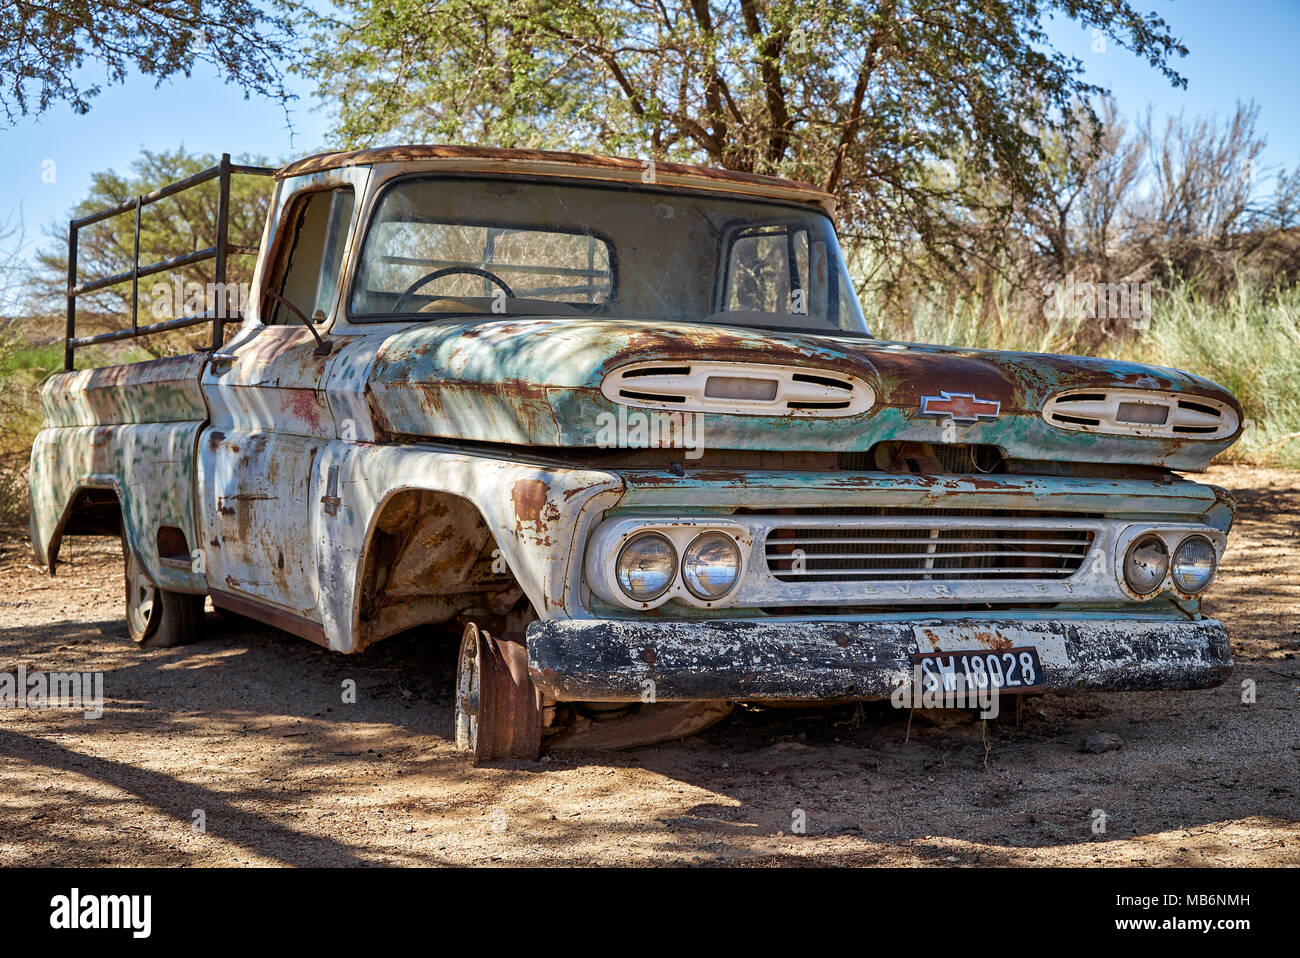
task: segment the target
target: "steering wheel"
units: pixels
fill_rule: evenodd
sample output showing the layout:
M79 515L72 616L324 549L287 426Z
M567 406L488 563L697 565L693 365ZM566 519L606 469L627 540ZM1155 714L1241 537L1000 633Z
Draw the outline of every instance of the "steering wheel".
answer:
M496 285L510 298L515 298L515 294L504 280L488 270L472 266L449 266L432 271L419 278L401 294L391 310L395 313L399 313L409 297L422 287L433 281L446 275L459 274L470 274L483 277ZM435 296L434 299L446 298L442 296Z

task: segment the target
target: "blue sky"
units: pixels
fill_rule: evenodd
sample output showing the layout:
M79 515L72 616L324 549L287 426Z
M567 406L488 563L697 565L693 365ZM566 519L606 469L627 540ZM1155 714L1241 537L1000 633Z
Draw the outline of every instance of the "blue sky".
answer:
M1134 118L1150 104L1157 118L1182 111L1190 115L1217 113L1222 117L1232 112L1237 101L1254 100L1260 107L1258 129L1268 136L1268 145L1263 158L1264 165L1295 167L1300 159L1300 0L1176 0L1136 0L1135 7L1159 13L1171 26L1171 31L1189 50L1188 56L1174 61L1175 68L1189 81L1186 89L1175 88L1143 60L1112 45L1102 53L1094 52L1091 34L1074 22L1056 20L1048 30L1055 47L1080 58L1090 81L1111 89L1125 118Z
M0 179L7 187L0 199L0 224L21 211L29 247L49 243L44 234L51 222L66 221L69 209L85 194L92 171L110 168L125 170L143 147L159 151L183 145L193 152L251 152L277 159L306 155L322 147L328 135L328 115L314 104L309 86L297 79L290 84L301 98L290 107L294 131L291 137L283 108L266 100L245 100L238 89L223 85L210 68L200 66L192 78L169 81L159 87L139 76L102 92L84 117L61 107L0 132ZM1236 101L1254 99L1260 106L1259 128L1269 137L1263 165L1292 167L1300 163L1300 68L1300 0L1240 0L1235 5L1207 0L1137 0L1137 6L1162 14L1191 52L1176 64L1189 81L1186 90L1174 88L1143 61L1114 45L1096 53L1088 31L1066 20L1053 23L1049 31L1056 46L1081 58L1090 79L1113 90L1122 113L1131 119L1153 105L1157 118L1173 112L1230 114ZM42 181L53 160L54 183Z

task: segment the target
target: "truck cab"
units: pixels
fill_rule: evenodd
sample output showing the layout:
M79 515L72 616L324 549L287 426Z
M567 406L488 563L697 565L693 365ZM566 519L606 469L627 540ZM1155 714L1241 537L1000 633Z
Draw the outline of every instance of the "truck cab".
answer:
M76 533L122 537L129 631L143 645L185 642L202 630L202 599L348 655L413 627L453 628L460 636L455 737L478 761L531 756L564 744L629 745L681 736L720 719L738 702L850 702L972 687L1007 695L1048 690L1188 690L1220 684L1232 668L1226 631L1199 609L1225 548L1235 506L1223 490L1188 480L1241 434L1242 409L1223 387L1184 372L1117 361L886 342L872 336L835 236L833 197L806 185L768 177L633 159L472 147L412 146L323 154L275 170L273 199L245 311L204 350L130 365L74 370L75 327L76 264L71 257L68 367L42 390L45 424L31 452L32 540L37 559L54 573L62 537Z

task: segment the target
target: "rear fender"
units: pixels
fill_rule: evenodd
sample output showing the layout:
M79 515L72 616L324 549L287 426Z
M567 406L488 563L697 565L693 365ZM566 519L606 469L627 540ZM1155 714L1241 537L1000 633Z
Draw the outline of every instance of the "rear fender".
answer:
M36 560L53 574L65 530L76 528L77 511L86 490L112 490L121 507L122 529L151 579L162 588L183 593L205 593L207 589L201 563L174 555L168 563L159 556L159 529L180 530L191 556L200 545L194 523L192 479L199 423L153 423L49 428L39 433L33 444L29 482L31 501L30 531Z

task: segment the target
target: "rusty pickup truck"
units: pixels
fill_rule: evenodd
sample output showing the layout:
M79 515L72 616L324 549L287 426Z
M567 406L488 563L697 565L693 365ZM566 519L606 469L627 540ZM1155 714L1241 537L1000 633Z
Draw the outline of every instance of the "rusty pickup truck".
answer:
M720 719L737 703L836 703L888 698L918 681L950 689L954 675L1007 694L1053 690L1185 690L1219 685L1232 667L1226 630L1199 610L1224 550L1235 505L1221 489L1187 480L1241 434L1242 408L1223 387L1184 372L1103 359L986 351L885 341L872 337L835 238L832 196L793 181L667 163L537 151L415 145L320 155L271 171L220 165L219 239L212 248L92 281L78 281L75 220L70 235L67 367L43 387L44 425L31 456L32 541L38 561L54 573L62 538L75 533L122 537L129 635L144 646L187 642L202 629L205 602L350 654L396 633L438 627L459 636L454 740L480 760L537 756L544 747L634 745L683 735ZM244 252L259 256L238 326L208 312L79 338L75 299L113 283L131 283L178 264ZM212 320L212 346L154 361L75 370L74 350L95 343ZM231 246L225 233L230 175L273 174L274 194L259 252ZM181 183L96 215L126 215L193 183Z

